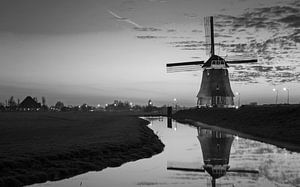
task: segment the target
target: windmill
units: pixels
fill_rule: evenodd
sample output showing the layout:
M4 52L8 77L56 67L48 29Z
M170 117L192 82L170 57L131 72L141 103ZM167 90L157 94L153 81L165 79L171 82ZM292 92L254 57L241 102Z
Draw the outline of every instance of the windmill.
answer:
M201 83L200 89L197 95L197 106L199 107L203 106L224 107L230 107L234 105L233 99L234 95L231 89L229 78L228 70L229 64L250 63L257 62L257 59L245 60L238 60L230 61L226 60L219 56L215 54L214 45L214 37L213 17L205 17L204 21L206 42L206 46L207 52L211 55L207 61L196 61L188 62L170 63L166 64L167 70L168 73L184 71L194 71L199 70L199 66L203 68L202 82Z
M258 170L254 170L241 168L234 168L230 169L229 162L231 147L235 136L220 131L212 130L207 128L197 127L198 135L197 137L200 143L202 152L204 165L202 167L197 167L195 163L193 163L192 167L184 167L180 166L181 164L169 162L167 168L168 170L172 170L192 172L207 172L211 177L211 186L214 187L216 186L216 180L221 177L225 176L227 172L242 173L247 173L256 175L259 174ZM183 164L186 165L188 164Z

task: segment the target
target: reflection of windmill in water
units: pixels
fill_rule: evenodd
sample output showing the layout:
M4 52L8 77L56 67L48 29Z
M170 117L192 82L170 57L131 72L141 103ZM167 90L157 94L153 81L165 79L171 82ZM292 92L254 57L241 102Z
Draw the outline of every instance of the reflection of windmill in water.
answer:
M234 139L233 135L231 135L217 131L213 131L209 129L203 129L199 127L198 128L198 138L201 145L202 152L203 156L204 166L203 165L204 170L210 174L212 178L212 186L215 186L216 180L216 179L221 177L225 175L229 168L229 161L231 146Z
M209 129L205 128L197 127L198 135L198 139L200 143L202 151L204 166L203 164L203 168L198 168L184 167L176 166L176 163L168 163L168 170L175 170L195 172L206 172L212 177L211 184L213 187L216 186L216 179L226 175L227 172L246 173L252 173L256 174L259 172L256 170L234 169L230 169L229 162L231 148L234 137L233 135L222 132Z
M257 59L247 60L242 60L228 61L215 54L214 45L214 36L213 17L206 17L204 23L205 27L206 41L207 52L210 46L209 54L210 52L210 58L206 62L202 61L185 62L177 63L171 63L167 64L167 72L193 71L198 70L201 64L204 70L203 72L201 85L200 90L197 95L197 106L208 106L225 107L229 107L234 105L233 99L234 95L231 89L229 80L229 76L227 68L229 67L228 64L232 64L247 63L257 62Z

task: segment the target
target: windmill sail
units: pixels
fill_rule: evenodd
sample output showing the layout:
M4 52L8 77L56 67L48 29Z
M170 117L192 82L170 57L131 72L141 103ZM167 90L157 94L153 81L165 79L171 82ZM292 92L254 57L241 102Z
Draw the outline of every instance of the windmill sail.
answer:
M250 60L240 60L226 61L226 63L233 64L248 63L253 63L257 62L257 59L252 59Z
M201 65L204 64L204 61L193 61L191 62L185 62L173 63L169 63L166 65L167 69L167 72L170 73L175 72L192 71L197 71L202 69Z
M214 34L213 21L213 17L205 17L204 20L205 33L206 47L206 54L209 55L214 55Z
M184 162L177 162L171 161L173 162L168 161L167 164L167 170L173 170L182 171L199 172L205 172L205 170L203 169L201 164L197 162L190 162L192 163Z

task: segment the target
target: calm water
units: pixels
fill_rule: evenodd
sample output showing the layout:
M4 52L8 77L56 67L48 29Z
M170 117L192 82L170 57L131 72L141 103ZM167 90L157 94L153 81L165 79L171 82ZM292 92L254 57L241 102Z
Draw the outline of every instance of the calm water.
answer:
M167 170L168 166L191 169L203 169L204 165L209 171L209 168L215 168L213 176L222 176L216 180L217 186L243 186L248 187L261 186L265 187L290 186L300 186L300 153L290 152L272 145L259 142L203 128L197 128L181 124L173 121L172 128L167 128L167 118L145 118L151 121L150 127L160 138L166 146L163 152L150 158L127 163L117 168L108 168L99 172L90 172L67 179L59 181L33 185L34 186L55 186L70 187L77 186L100 187L106 187L163 186L167 187L180 186L196 187L203 186L212 186L212 176L206 172L199 172ZM224 166L230 166L228 171L224 173ZM249 171L257 171L260 173L249 173ZM239 170L239 172L231 172L229 171ZM219 167L221 164L223 168Z

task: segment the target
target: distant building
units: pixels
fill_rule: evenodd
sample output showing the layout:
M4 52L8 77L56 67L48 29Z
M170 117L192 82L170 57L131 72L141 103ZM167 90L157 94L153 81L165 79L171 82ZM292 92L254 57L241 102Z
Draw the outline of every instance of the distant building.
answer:
M257 106L259 104L256 102L250 102L249 105L253 106Z
M20 103L19 108L19 110L24 111L36 111L40 109L41 108L41 104L37 102L38 101L34 99L30 96L28 96Z

